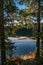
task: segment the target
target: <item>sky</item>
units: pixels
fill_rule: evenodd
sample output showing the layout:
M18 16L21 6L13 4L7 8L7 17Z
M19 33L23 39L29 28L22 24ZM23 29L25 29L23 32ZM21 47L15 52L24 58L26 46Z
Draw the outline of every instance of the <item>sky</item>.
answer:
M14 0L16 4L16 6L20 9L25 9L26 8L25 4L21 5L19 4Z
M43 19L40 21L43 22Z
M21 5L19 4L14 0L16 4L17 7L21 10L21 9L25 9L26 8L25 4ZM43 22L43 18L42 16L41 22ZM43 2L41 2L41 5L43 5Z
M15 5L20 9L25 9L25 5L21 5L17 4Z

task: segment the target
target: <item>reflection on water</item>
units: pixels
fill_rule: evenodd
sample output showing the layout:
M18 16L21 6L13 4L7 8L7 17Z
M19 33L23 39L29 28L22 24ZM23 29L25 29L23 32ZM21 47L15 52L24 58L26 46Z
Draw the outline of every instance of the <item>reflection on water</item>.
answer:
M26 55L30 52L34 52L36 49L36 41L35 40L27 39L18 40L18 38L10 38L12 37L8 38L9 39L14 43L14 46L16 46L16 50L14 47L9 54L11 53L14 57L14 55L18 56L17 55L21 56L22 55ZM43 44L41 44L40 48L43 49ZM1 57L0 55L0 59L1 61ZM1 54L1 53L0 52L0 54ZM7 56L8 56L8 55L7 54Z
M23 40L18 40L18 38L9 38L14 43L14 46L16 46L16 49L14 48L11 50L11 53L12 55L16 55L17 56L17 55L25 55L28 54L29 52L32 52L35 51L36 48L36 41L33 40L30 40L30 39L23 39ZM8 51L7 53L11 54ZM8 56L8 55L7 56ZM1 57L1 56L0 56ZM1 58L0 59L1 59Z
M29 53L30 52L31 52L35 51L36 47L36 42L33 40L29 40L31 39L27 40L29 39L19 40L16 38L9 38L11 39L14 44L15 42L14 46L16 46L16 51L14 48L13 51L13 55L25 55Z

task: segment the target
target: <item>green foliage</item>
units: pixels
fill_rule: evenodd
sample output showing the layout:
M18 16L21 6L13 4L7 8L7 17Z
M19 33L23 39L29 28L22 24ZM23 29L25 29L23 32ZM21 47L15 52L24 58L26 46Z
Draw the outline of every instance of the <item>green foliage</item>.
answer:
M17 8L15 5L15 3L11 2L14 0L7 0L5 6L7 10L5 10L9 13L13 13L16 12Z
M16 43L12 43L12 41L8 39L4 40L6 41L5 47L6 45L5 50L6 48L6 53L9 57L13 57L11 56L15 53L13 53L13 49L16 49L16 46L13 45Z
M17 63L16 62L11 60L12 61L6 61L6 65L17 65Z

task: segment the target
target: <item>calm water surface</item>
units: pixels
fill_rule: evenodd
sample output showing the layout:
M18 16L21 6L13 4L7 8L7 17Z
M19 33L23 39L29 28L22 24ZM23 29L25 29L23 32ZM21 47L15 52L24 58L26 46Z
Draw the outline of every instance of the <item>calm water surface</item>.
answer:
M18 40L18 38L10 38L12 37L8 38L9 39L13 42L15 47L17 48L15 49L13 49L11 53L13 53L11 54L16 56L19 55L19 56L28 54L30 52L34 52L36 49L36 41L28 39ZM1 55L0 57L0 64L1 62ZM7 54L7 56L8 56L8 55Z
M15 42L14 46L16 47L16 51L14 48L13 51L14 55L25 55L29 53L30 52L32 52L36 50L36 41L28 39L19 40L16 38L9 38L14 44Z

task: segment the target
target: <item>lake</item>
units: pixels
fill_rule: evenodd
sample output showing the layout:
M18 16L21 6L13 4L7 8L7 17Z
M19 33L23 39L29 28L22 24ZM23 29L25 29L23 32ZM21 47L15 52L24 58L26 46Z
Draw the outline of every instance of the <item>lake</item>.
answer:
M35 40L27 39L22 39L24 40L20 39L20 41L18 38L14 38L10 37L7 39L10 39L14 44L15 42L14 47L15 45L16 49L13 49L12 52L13 55L21 55L19 56L24 55L25 55L31 52L34 52L36 49L36 41Z
M10 37L7 38L10 39L12 43L15 43L12 45L16 47L16 50L14 47L11 51L11 55L16 56L26 55L30 53L31 52L37 51L36 50L36 41L31 39L21 39ZM1 62L1 55L0 56L0 64ZM5 57L9 57L9 55L8 55ZM40 47L41 49L41 46ZM0 53L1 54L1 51ZM8 52L7 51L7 53L8 53Z

